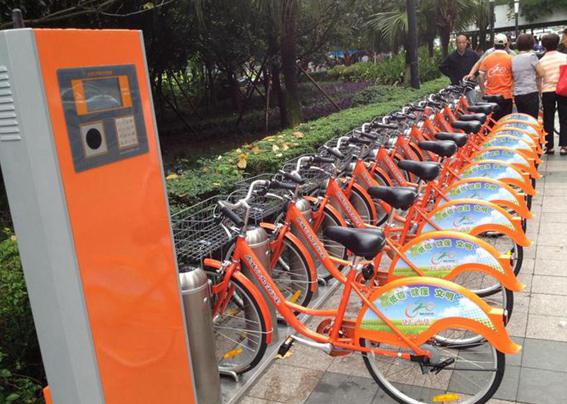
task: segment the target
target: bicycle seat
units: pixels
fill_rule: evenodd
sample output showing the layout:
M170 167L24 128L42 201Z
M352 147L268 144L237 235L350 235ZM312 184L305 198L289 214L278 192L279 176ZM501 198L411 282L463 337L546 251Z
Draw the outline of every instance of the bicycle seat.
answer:
M480 113L487 114L491 113L497 108L497 104L489 103L485 104L482 104L469 106L467 109L468 112L476 113Z
M440 171L440 167L439 163L433 162L425 162L409 160L403 160L398 163L398 167L403 170L407 171L415 175L419 178L424 181L430 181L435 179L439 175Z
M490 102L497 103L504 100L503 96L499 95L486 95L481 98L484 100Z
M336 226L330 226L324 229L325 237L341 244L357 256L367 259L372 259L384 248L385 242L385 236L382 230L377 228L359 229Z
M452 128L461 129L468 133L475 133L479 131L482 126L481 122L474 120L476 121L460 121L458 120L451 123Z
M418 195L415 189L410 187L400 187L378 186L367 188L368 194L374 198L381 200L396 209L406 210L414 204Z
M465 114L461 114L458 119L462 121L478 121L482 123L484 123L486 119L486 114L482 113L469 113Z
M467 144L468 135L464 133L439 132L435 134L435 138L441 140L450 140L454 142L457 146L458 147L462 147Z
M419 148L423 150L429 151L439 156L444 157L450 157L456 153L457 147L456 143L450 140L438 140L436 141L422 141L418 143Z

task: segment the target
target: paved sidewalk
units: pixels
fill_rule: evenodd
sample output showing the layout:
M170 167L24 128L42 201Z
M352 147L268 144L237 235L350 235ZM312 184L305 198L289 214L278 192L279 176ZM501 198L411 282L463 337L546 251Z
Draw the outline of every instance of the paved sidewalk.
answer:
M533 246L525 250L524 262L519 279L526 285L526 290L515 295L514 311L508 329L513 338L524 347L520 355L507 357L505 378L494 399L488 402L495 404L517 403L552 404L567 403L567 158L555 154L541 164L540 171L544 176L537 184L538 195L534 198L532 210L535 216L528 224L527 236L534 242ZM321 352L295 343L287 359L275 360L242 400L241 404L284 403L386 403L395 403L379 389L368 373L360 355L355 354L344 357L332 358ZM334 295L325 306L333 306Z

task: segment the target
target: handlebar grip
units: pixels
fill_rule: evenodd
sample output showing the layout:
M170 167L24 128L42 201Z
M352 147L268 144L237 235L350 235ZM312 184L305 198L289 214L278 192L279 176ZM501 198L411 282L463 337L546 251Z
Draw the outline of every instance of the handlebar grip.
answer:
M276 180L272 180L270 184L270 188L275 189L285 189L293 191L295 191L297 184L293 184L281 182Z
M286 178L297 184L301 185L304 184L304 181L299 174L295 173L290 173L283 170L281 170L278 172Z
M330 148L332 147L325 146L325 150L331 154L332 155L339 159L343 159L345 158L344 154L335 148Z
M244 222L241 217L234 212L228 208L224 206L221 206L220 209L223 215L233 222L235 224L240 227L244 226Z
M335 160L332 158L317 156L315 157L314 157L312 162L315 163L334 163Z
M370 133L361 133L361 136L374 141L378 139L378 135Z

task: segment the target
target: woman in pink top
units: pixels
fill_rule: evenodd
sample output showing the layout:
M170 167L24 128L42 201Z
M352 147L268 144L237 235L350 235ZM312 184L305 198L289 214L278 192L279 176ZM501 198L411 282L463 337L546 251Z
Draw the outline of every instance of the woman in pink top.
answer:
M546 137L547 142L546 149L546 154L554 154L554 122L556 109L559 114L560 134L559 138L560 154L567 155L567 98L556 94L556 88L559 77L559 66L567 63L567 55L558 52L559 36L555 34L545 34L542 39L542 43L546 51L545 55L541 58L536 68L539 74L542 78L542 97L544 128L547 134Z

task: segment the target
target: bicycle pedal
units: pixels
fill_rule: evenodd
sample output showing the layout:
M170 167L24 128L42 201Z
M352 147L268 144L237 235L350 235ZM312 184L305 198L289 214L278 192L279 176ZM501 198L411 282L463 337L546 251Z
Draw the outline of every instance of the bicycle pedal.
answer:
M281 358L284 358L293 345L293 343L296 341L290 336L286 338L286 339L280 346L278 350L277 356Z

